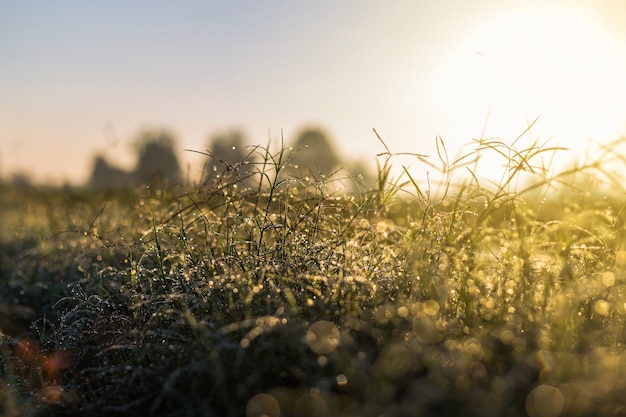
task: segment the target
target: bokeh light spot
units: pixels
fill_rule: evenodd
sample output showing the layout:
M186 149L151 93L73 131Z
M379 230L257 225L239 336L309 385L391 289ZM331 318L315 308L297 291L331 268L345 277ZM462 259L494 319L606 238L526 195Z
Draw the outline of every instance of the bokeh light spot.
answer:
M439 303L435 300L432 300L432 299L425 302L423 308L424 313L430 316L432 316L436 315L439 311L440 307Z
M515 335L512 331L507 329L502 331L499 336L500 341L505 345L512 345L515 340Z
M436 317L430 316L424 317L416 317L413 322L413 330L417 338L424 343L430 344L439 342L443 340L447 331L447 323L443 321L439 321Z
M594 311L598 314L602 316L606 316L609 314L611 305L608 301L604 300L599 300L595 302L594 307Z
M309 328L306 334L306 340L309 347L316 353L322 355L328 354L334 351L340 343L340 333L338 328L332 322L321 320L312 324Z
M612 271L607 271L602 274L602 284L607 287L613 286L615 282L616 276L615 278L615 273L611 272Z
M262 393L256 395L249 400L246 407L246 417L280 417L280 407L278 402L274 396Z
M320 396L315 393L307 394L300 397L294 402L293 411L293 415L296 417L322 417L327 415L327 407L326 403Z
M396 344L392 344L384 349L379 360L379 364L382 366L382 370L385 375L390 378L401 378L411 369L412 359L410 351L404 346Z
M526 401L526 408L527 412L530 417L555 417L560 414L565 404L565 398L561 391L557 388L549 385L539 385L532 390L529 394Z
M626 250L618 250L617 252L616 250L615 263L619 266L626 266Z

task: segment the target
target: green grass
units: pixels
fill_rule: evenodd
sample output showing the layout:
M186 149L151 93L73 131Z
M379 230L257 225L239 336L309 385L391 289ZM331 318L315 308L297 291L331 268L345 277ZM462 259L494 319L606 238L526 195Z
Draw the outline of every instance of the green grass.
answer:
M394 173L394 153L388 149L378 157L378 177L373 185L336 175L295 178L286 174L291 150L252 149L261 162L241 161L253 167L223 166L204 187L131 189L110 191L8 188L0 190L0 302L32 307L37 317L23 336L0 335L0 415L81 416L115 415L202 416L575 416L616 415L624 410L625 379L626 255L624 190L611 173L602 169L615 155L608 146L598 159L554 175L542 159L560 151L542 144L520 145L482 140L471 154L450 162L443 142L438 140L438 162L416 155L441 181L427 183L407 169ZM502 157L502 178L497 181L482 181L476 171L486 153Z

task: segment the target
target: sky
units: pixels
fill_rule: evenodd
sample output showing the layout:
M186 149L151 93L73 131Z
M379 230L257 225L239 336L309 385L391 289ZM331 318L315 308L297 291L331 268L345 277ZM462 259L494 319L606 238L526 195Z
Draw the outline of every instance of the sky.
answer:
M305 126L322 127L347 159L363 159L373 164L376 154L385 150L372 131L374 127L393 152L414 152L436 158L435 137L442 138L450 155L462 155L474 139L492 137L511 143L536 117L540 118L523 140L539 140L570 148L568 159L588 150L590 137L604 144L626 133L626 3L622 0L439 0L331 0L299 1L279 0L81 1L77 0L37 1L26 0L18 2L0 1L0 177L9 178L14 172L28 172L34 181L55 184L86 182L95 154L104 154L112 163L130 169L134 162L130 144L145 129L167 129L176 136L180 159L195 172L198 155L183 149L206 150L212 136L239 128L249 144L280 143L282 137L289 144Z

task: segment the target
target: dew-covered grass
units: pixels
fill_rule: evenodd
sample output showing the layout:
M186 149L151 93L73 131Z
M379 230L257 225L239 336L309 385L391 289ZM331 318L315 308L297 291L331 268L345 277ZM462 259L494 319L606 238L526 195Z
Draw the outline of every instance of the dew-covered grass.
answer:
M626 389L626 355L624 351L626 304L625 198L621 181L602 168L613 155L608 149L597 159L556 174L539 162L558 149L535 144L520 149L497 141L480 141L472 154L450 162L441 141L437 163L415 154L416 160L430 165L430 184L407 169L397 174L392 169L396 155L388 149L378 157L378 177L374 185L336 175L294 177L285 172L292 150L255 147L252 169L225 165L200 185L119 190L43 189L2 187L0 194L0 306L29 317L21 329L7 324L8 313L0 313L0 416L325 416L529 416L534 417L622 415ZM475 169L485 152L502 157L501 181L481 180Z

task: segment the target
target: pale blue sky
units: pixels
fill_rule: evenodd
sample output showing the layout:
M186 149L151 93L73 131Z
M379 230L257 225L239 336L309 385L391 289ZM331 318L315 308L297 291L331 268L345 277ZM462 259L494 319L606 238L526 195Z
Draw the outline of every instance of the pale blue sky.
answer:
M282 130L287 140L294 139L301 127L312 125L324 126L341 151L371 160L381 149L371 130L376 128L395 151L433 153L434 136L440 134L452 150L480 135L488 114L491 135L511 136L525 128L525 121L540 115L544 129L536 134L570 142L582 142L588 136L611 140L626 128L626 28L626 5L621 1L509 1L413 0L381 2L372 0L260 1L25 1L0 3L0 176L19 170L30 170L39 182L85 181L93 155L100 151L122 166L132 164L128 145L143 128L168 128L177 135L182 159L193 165L198 157L182 152L182 148L205 150L210 135L241 127L250 143L278 142Z

